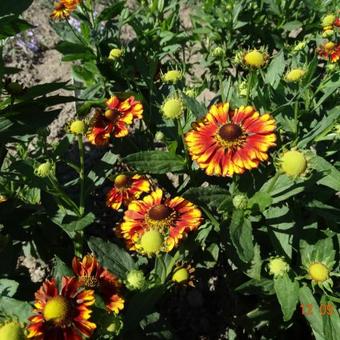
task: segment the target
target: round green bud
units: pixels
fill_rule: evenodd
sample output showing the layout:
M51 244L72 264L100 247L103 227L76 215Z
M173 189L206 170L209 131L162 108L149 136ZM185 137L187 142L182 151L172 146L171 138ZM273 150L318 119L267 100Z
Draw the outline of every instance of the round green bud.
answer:
M109 54L108 59L113 60L119 59L123 54L123 50L118 48L115 48L111 50Z
M54 164L49 161L45 161L47 162L41 164L36 168L34 172L36 176L44 178L49 176L49 175L53 174L54 170Z
M212 52L212 56L215 57L220 57L224 55L225 53L224 49L221 47L215 47Z
M165 100L165 101L162 106L161 109L162 112L164 117L168 119L175 119L180 117L183 113L184 109L182 100L179 98L172 98Z
M72 122L70 126L70 132L76 135L81 135L85 133L86 131L86 125L84 121L82 120L76 120Z
M157 131L155 135L155 140L156 142L160 142L164 141L164 139L165 137L163 132L161 131Z
M245 195L241 194L238 194L234 196L232 200L233 206L237 209L245 209L247 207L248 203L248 199Z
M167 72L162 76L162 78L163 82L167 83L171 83L174 84L181 80L183 77L183 75L181 71L175 70L171 70Z
M131 270L128 274L126 280L126 287L130 290L140 290L144 287L145 283L145 278L144 273L140 270Z
M272 258L269 262L268 266L269 270L269 273L275 277L275 278L281 276L282 276L289 271L290 268L288 263L281 257L275 257L277 258Z

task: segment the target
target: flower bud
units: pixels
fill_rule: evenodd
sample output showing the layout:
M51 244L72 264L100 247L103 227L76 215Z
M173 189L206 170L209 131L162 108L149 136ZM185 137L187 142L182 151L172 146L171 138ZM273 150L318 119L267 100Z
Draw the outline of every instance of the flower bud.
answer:
M321 283L325 281L329 278L329 270L325 264L318 262L314 262L316 263L313 263L309 266L308 271L311 279L319 283L320 282Z
M112 60L116 60L120 58L123 54L124 51L123 50L118 48L115 48L111 50L109 54L108 59Z
M126 280L126 287L130 290L140 290L144 287L145 283L145 278L144 273L140 270L131 270L128 274Z
M285 152L281 157L280 162L281 160L281 169L284 173L288 175L288 176L297 177L303 174L305 171L307 167L307 161L304 154L302 152L294 150L292 150Z
M164 139L165 137L163 132L161 131L157 131L155 135L155 140L156 142L160 142L164 141Z
M54 165L52 162L48 161L45 161L47 162L41 164L37 167L35 168L34 172L36 176L44 178L49 176L50 175L54 173Z
M25 339L23 331L18 322L12 321L7 323L6 323L0 327L0 340L23 340Z
M265 54L255 49L245 54L244 59L244 63L249 66L255 68L260 68L265 65L266 61L266 57Z
M239 194L234 196L232 201L233 205L236 209L245 209L247 207L248 203L248 199L245 195L241 194Z
M168 83L175 84L183 78L183 75L181 71L175 70L170 70L162 76L162 80L164 83Z
M215 57L222 57L225 53L224 49L221 47L215 47L212 52L212 56Z
M75 135L81 135L85 133L86 131L86 125L84 121L82 120L74 120L70 125L70 132L74 134Z
M324 27L327 26L331 26L335 20L336 19L335 15L331 14L329 14L324 17L323 17L321 25Z
M165 100L161 108L163 115L166 119L174 119L178 118L182 115L184 110L184 106L182 100L179 98L173 97L175 98L170 98Z
M285 79L288 82L298 82L305 74L305 70L298 68L294 69L293 69L286 74Z
M288 263L281 257L278 257L270 259L268 266L269 270L269 273L275 277L273 278L276 278L282 276L289 271L290 268Z

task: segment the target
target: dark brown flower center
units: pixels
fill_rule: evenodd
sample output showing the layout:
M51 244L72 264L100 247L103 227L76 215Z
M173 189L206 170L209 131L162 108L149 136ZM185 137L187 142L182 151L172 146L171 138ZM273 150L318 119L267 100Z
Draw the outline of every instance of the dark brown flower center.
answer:
M150 209L148 214L151 219L154 220L161 220L165 219L170 216L172 211L171 210L170 208L163 204L159 204Z
M240 126L232 123L229 123L222 126L219 131L219 134L222 139L226 141L231 141L235 140L241 136L242 134L242 130Z
M120 114L121 113L117 110L116 109L112 110L108 109L107 111L106 109L104 116L105 114L105 117L111 121L115 121L119 118Z
M128 186L130 182L130 178L128 176L124 175L118 175L115 179L114 184L117 189L123 188Z

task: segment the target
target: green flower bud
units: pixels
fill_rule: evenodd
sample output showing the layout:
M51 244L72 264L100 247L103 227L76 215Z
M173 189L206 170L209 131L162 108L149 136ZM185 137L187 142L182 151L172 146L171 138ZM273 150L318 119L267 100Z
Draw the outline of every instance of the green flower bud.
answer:
M161 142L163 141L165 137L163 132L159 131L157 131L155 135L155 141L157 142Z
M247 207L248 203L248 199L245 195L241 194L239 194L234 196L232 201L233 205L236 209L245 209Z
M23 330L18 322L12 321L7 323L6 323L0 327L0 340L23 340L25 339L24 335Z
M39 165L34 171L35 175L39 177L45 178L54 173L54 165L52 162L48 161L46 161L46 162Z
M145 278L144 273L140 270L131 270L128 274L126 280L126 287L130 290L140 290L144 287L145 283Z
M275 258L271 258L268 265L269 271L269 273L275 277L275 278L278 277L282 276L289 271L290 268L288 263L281 257L277 257Z

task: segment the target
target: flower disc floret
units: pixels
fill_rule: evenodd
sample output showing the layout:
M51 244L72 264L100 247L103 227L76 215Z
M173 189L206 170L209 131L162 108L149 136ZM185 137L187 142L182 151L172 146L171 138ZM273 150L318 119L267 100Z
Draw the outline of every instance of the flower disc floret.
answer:
M142 236L140 240L140 244L141 248L146 254L151 255L158 253L161 249L163 244L164 238L160 231L156 230L150 230L145 232Z
M327 266L324 264L320 262L316 262L309 265L308 272L310 276L311 279L317 283L322 283L329 279L329 273L330 272Z
M48 301L43 311L43 314L46 321L50 321L56 324L60 323L65 322L70 312L70 305L67 299L62 296L56 296Z
M181 71L177 70L171 70L167 72L162 76L162 78L163 82L168 83L175 84L183 78L183 75Z
M247 52L244 56L244 63L249 66L255 68L260 68L265 65L266 61L266 55L263 53L257 50L253 50L249 52Z
M189 279L190 275L187 269L188 268L180 268L176 270L172 277L172 281L174 282L181 283L187 281Z
M293 69L288 72L285 77L285 80L288 82L296 82L302 79L305 74L305 70L298 68L297 69Z
M166 99L163 103L161 110L163 114L164 117L168 119L174 119L178 118L182 115L184 110L184 106L182 100L179 98L169 98L171 99Z
M85 133L86 131L86 125L84 121L82 120L74 120L70 125L70 132L76 135L81 135Z
M25 339L24 335L23 330L18 322L14 321L12 321L4 324L0 326L0 340L23 340Z
M269 270L269 273L275 277L275 278L278 277L282 276L289 271L290 268L288 263L281 257L278 257L270 259L268 266Z
M307 160L305 156L302 152L295 150L289 150L291 151L284 152L280 159L281 163L281 170L286 174L289 176L296 177L300 176L306 171L307 167Z

